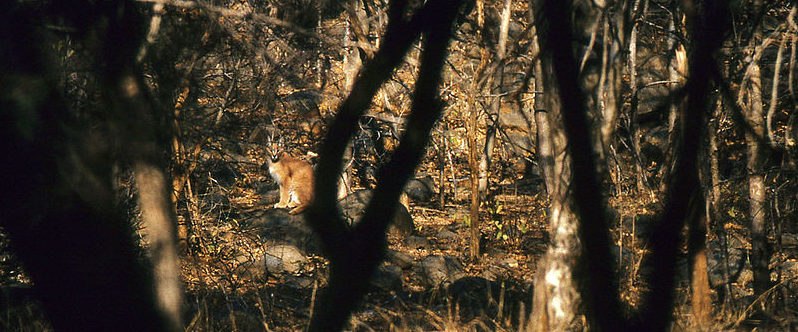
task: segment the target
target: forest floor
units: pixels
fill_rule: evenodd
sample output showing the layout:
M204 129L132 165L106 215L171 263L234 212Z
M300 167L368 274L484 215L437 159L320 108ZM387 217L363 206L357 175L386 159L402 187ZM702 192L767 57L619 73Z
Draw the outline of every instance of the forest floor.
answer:
M547 226L545 194L539 192L540 184L529 183L521 185L509 184L501 186L492 200L481 208L482 255L476 259L470 258L468 247L468 207L464 199L447 204L441 210L439 202L411 203L409 211L415 223L416 230L411 236L401 237L394 233L389 235L389 253L404 253L404 258L417 263L430 256L451 257L459 267L457 271L449 271L439 286L431 285L427 274L412 263L406 265L401 274L401 286L392 288L376 284L352 318L353 330L459 330L480 325L488 330L514 330L518 325L518 312L502 318L495 312L471 321L477 313L458 314L459 309L450 304L453 299L444 286L451 284L447 277L482 277L486 280L502 282L508 294L513 293L516 301L529 296L528 292L534 278L535 264L547 246ZM246 220L259 218L262 208L270 208L256 195L244 195L232 202L238 222L211 225L202 232L205 243L185 260L184 275L194 316L189 330L226 330L234 327L241 330L301 330L308 322L312 298L318 289L324 286L328 272L326 259L311 255L302 268L288 276L268 273L257 273L254 280L240 273L239 265L244 254L256 257L263 253L257 230L238 225L247 224ZM480 284L467 286L480 288Z
M475 259L469 256L468 190L455 190L443 208L437 198L426 202L410 202L409 209L415 223L415 233L405 237L389 234L389 252L384 267L399 266L393 269L381 268L370 292L351 317L353 331L518 331L524 324L530 308L532 287L537 262L548 246L548 220L546 195L541 181L520 179L506 179L492 187L493 196L483 202L480 210L481 256ZM240 267L251 261L260 265L266 241L258 230L247 226L250 220L261 218L274 202L255 189L239 189L231 201L231 213L226 222L201 225L201 244L186 256L184 273L189 301L189 331L255 330L295 331L304 329L309 320L314 297L326 283L328 264L319 254L309 254L301 266L289 272L253 271ZM630 194L618 194L607 202L616 213L610 221L621 299L631 308L637 307L638 295L645 288L638 276L646 245L640 239L645 231L641 226L650 221L659 209L657 201ZM764 302L751 297L749 271L741 267L734 282L728 286L734 292L731 297L721 298L716 287L712 294L716 314L709 330L750 330L761 321L761 317L748 317L753 304ZM686 260L681 258L673 330L695 330L690 305ZM782 313L777 317L768 317L771 328L779 330L798 326L798 313L789 309L798 299L790 288L785 288L780 303L769 302ZM718 238L714 232L709 233L710 248L717 257ZM726 233L735 238L744 238L743 229L726 228ZM797 258L793 256L780 258L784 265L794 266ZM744 251L747 243L727 244L739 253ZM442 265L429 264L439 257ZM746 256L738 255L742 265Z
M493 185L491 198L484 201L480 209L481 255L475 259L469 256L469 230L467 189L455 187L442 208L437 196L428 202L410 202L409 208L416 230L409 237L390 233L388 257L376 276L370 291L351 318L351 331L518 331L525 325L530 307L536 264L548 245L548 220L546 195L541 181L512 178ZM254 172L250 183L224 189L225 200L214 194L202 196L203 217L195 223L182 262L182 278L185 284L185 318L187 331L302 331L309 322L313 299L327 283L328 263L319 252L299 252L298 264L272 269L263 260L275 246L255 223L270 211L275 199L260 187L274 187L262 172ZM766 300L769 306L778 308L778 316L747 316L753 306L765 302L751 297L750 278L744 270L729 287L735 289L732 300L720 298L716 289L712 292L716 315L710 330L748 331L765 318L772 330L788 330L798 325L798 313L793 309L798 302L794 287L797 250L794 243L786 243L774 271L785 271L775 289L781 296ZM622 299L629 307L637 306L637 296L644 286L637 277L645 247L634 225L657 213L657 203L637 196L620 194L607 202L618 213L610 223L616 258ZM29 290L31 284L3 249L2 286L6 307L0 316L0 330L19 331L44 331L51 330L34 300L15 301L13 289ZM681 272L677 292L673 330L695 330L690 309L686 272ZM741 228L727 227L726 231L735 238L745 238ZM741 242L731 248L743 253L747 243ZM269 234L269 238L279 238L288 234ZM717 239L711 231L709 242L716 243ZM457 181L467 187L468 179ZM686 271L686 263L680 263L680 269Z

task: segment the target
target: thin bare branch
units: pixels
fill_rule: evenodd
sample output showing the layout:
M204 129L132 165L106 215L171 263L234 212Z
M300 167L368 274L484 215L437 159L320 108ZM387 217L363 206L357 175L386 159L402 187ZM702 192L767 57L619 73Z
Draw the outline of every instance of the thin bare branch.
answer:
M227 17L242 18L251 18L264 24L275 27L280 27L285 28L297 33L319 40L328 45L338 45L339 43L335 40L310 29L306 29L290 22L251 11L240 10L210 5L199 1L173 0L132 0L137 2L159 4L173 7L184 8L197 8L223 16Z
M774 145L779 145L774 134L772 124L774 115L778 101L778 90L780 77L781 67L783 60L783 52L786 46L787 39L784 35L778 49L776 61L774 65L774 72L772 81L772 85L770 103L766 117L766 123L765 127L770 142Z

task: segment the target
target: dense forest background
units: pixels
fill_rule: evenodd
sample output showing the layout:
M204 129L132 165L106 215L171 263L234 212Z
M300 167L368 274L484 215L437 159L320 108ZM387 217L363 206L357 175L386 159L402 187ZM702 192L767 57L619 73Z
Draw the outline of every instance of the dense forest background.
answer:
M235 331L266 330L472 330L529 331L587 329L622 330L790 330L798 328L798 251L796 138L798 127L795 62L798 39L797 6L789 1L545 1L479 0L473 1L303 0L169 1L141 0L114 2L13 1L0 5L1 136L0 221L0 330L33 331L57 329ZM315 202L305 214L295 216L275 208L278 188L268 171L269 148L276 140L295 157L316 165ZM350 195L339 202L332 197L337 182Z

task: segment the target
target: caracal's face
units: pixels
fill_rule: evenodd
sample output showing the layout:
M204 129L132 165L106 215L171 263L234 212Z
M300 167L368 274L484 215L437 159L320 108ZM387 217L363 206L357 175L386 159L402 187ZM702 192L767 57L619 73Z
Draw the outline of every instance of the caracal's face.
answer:
M268 145L267 149L268 153L269 161L272 164L279 162L281 158L285 151L283 142L280 140L272 140Z

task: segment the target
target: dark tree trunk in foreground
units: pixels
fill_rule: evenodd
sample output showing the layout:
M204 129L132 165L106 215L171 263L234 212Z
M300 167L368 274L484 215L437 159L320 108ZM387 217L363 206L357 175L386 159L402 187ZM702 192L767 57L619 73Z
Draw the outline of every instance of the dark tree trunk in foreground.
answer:
M682 136L675 149L676 162L667 187L664 212L649 241L652 253L644 259L645 269L650 272L645 276L649 289L642 297L641 311L632 314L632 320L628 321L621 316L620 304L612 268L608 230L604 215L603 199L599 188L595 164L591 151L590 132L586 119L586 106L584 93L580 89L572 44L571 26L572 9L568 2L552 0L542 3L542 15L536 21L540 40L544 77L551 77L545 73L547 60L551 62L556 81L571 162L570 192L568 193L580 222L577 228L579 242L584 249L572 269L582 300L582 308L591 329L608 331L629 330L665 331L670 323L673 303L676 260L680 244L680 233L686 220L691 220L700 216L702 196L698 179L698 146L693 140L701 137L710 88L709 79L715 65L712 55L723 40L726 23L726 3L707 1L699 8L688 2L688 14L690 29L693 35L692 54L689 64L689 79L686 86L687 102L681 113ZM543 329L557 329L538 319L552 318L533 314L529 322L544 325ZM548 272L539 268L535 278L554 279L559 276L543 274ZM536 283L536 297L539 290Z
M549 252L570 253L566 260L541 261L548 264L549 268L540 265L536 273L537 279L545 278L550 285L553 280L551 267L556 267L568 274L558 280L569 280L570 293L577 291L581 299L583 312L591 325L602 326L604 330L616 330L621 324L617 290L613 283L612 268L613 261L610 257L608 228L604 219L604 208L600 192L594 155L591 131L588 126L585 94L580 88L577 63L571 43L572 38L571 6L561 1L544 1L541 8L541 14L536 19L543 73L542 77L547 80L539 88L554 92L544 97L550 109L550 113L560 115L548 117L551 129L554 155L558 155L557 149L567 149L569 161L554 159L554 186L551 211L553 248ZM577 313L580 298L563 303L570 307L556 308L564 313ZM556 326L548 325L548 329L560 330L572 327L573 321L559 321ZM585 291L587 272L592 283L602 285ZM567 232L567 240L558 240L558 232ZM554 305L563 300L552 297L547 303ZM541 290L536 282L536 298ZM533 315L529 321L534 322L539 318ZM600 301L607 301L599 306L593 305ZM552 322L553 317L549 313L548 322ZM563 218L557 224L555 218ZM539 312L539 308L533 308L533 312ZM586 9L575 7L577 11ZM541 303L536 299L535 304Z
M8 234L11 247L18 255L55 330L73 331L158 331L179 329L179 290L173 289L175 277L169 267L155 273L169 281L157 283L170 289L155 288L149 270L142 265L129 222L115 205L112 169L119 147L128 162L155 166L159 161L143 159L161 155L154 140L151 108L131 68L139 45L137 12L132 3L74 4L70 7L29 7L5 3L0 10L2 29L0 34L2 86L11 88L0 91L0 102L3 106L0 153L6 158L0 169L1 212L0 224ZM96 49L100 80L106 84L104 121L98 127L75 118L62 98L48 44L55 40L38 26L42 17L61 19L80 30L74 34ZM160 214L150 219L170 220L164 177L155 181L162 185L142 194L144 213ZM139 167L140 180L153 179L151 172L145 170ZM165 243L158 243L162 250L174 250ZM170 298L164 301L156 300L158 293Z
M387 246L386 231L404 183L409 179L421 158L431 130L442 109L438 94L438 88L453 22L459 11L461 1L433 0L427 2L408 22L404 18L406 1L391 2L389 12L390 22L381 48L364 68L353 85L350 95L339 108L321 151L315 179L315 201L306 213L306 219L322 240L326 255L330 261L330 282L317 301L309 327L309 331L337 331L344 328L351 312L369 287L369 280L383 258ZM341 170L341 161L346 144L352 136L359 116L364 113L378 88L390 75L421 32L423 43L420 68L415 88L412 110L407 123L407 129L393 157L381 171L377 187L364 215L353 228L347 229L344 221L339 217L335 192L337 175Z
M691 225L699 225L695 220L703 215L703 199L698 174L698 153L706 117L711 107L710 98L712 70L718 67L713 56L724 38L727 25L728 2L722 1L705 1L700 6L692 2L686 2L683 9L687 17L688 32L692 35L688 65L688 78L685 87L687 97L685 107L680 109L680 138L674 149L674 167L666 185L664 212L661 220L655 227L649 241L652 252L643 262L651 272L646 276L650 289L644 294L640 313L634 323L636 329L644 328L657 331L666 330L670 324L673 305L676 262L682 229L686 221Z

